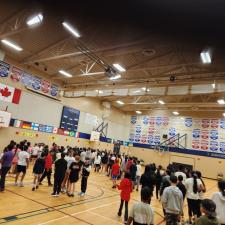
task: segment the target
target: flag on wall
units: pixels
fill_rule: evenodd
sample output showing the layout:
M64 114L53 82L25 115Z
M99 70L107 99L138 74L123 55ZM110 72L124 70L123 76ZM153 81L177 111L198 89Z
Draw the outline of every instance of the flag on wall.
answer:
M21 90L4 84L0 83L0 99L1 101L10 102L15 104L19 104L21 94Z

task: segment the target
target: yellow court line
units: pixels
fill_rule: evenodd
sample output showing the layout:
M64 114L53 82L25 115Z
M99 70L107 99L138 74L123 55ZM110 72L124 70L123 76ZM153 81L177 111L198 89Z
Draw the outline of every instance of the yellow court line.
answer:
M106 204L96 207L95 207L85 210L71 214L70 215L72 216L87 212L91 212L89 211L97 209L104 207L109 206L115 203L117 203L120 201L116 201ZM61 217L51 220L41 223L37 224L39 225L42 225L57 221L65 218L67 218L70 216L64 216L62 217Z

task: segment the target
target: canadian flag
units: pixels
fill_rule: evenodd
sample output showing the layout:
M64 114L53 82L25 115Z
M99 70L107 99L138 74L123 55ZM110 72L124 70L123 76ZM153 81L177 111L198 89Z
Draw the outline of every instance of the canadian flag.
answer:
M0 83L0 101L10 102L15 104L19 104L21 94L21 90L19 89L17 89L13 87Z

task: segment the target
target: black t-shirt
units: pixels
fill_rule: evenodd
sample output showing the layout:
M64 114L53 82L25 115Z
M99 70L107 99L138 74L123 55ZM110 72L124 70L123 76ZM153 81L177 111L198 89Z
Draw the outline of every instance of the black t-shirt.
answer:
M33 173L38 174L42 174L44 172L45 164L45 159L43 158L38 158L35 162L33 169Z
M181 182L180 181L177 185L178 189L179 188L183 195L183 200L185 198L187 190L186 192L186 188L185 185Z
M75 182L79 179L79 175L81 168L81 162L72 162L69 168L70 169L70 173L69 178L71 182Z
M55 175L57 176L64 177L67 169L67 161L65 159L61 158L61 159L56 160L55 165Z

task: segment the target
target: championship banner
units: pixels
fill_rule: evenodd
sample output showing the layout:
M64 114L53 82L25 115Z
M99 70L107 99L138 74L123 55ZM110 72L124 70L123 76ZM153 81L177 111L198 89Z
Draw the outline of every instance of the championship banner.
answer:
M25 86L30 87L32 87L33 80L33 76L32 75L25 72L23 72L22 75L21 79L21 83Z
M140 135L135 135L135 137L134 142L139 143L140 141Z
M53 84L51 86L50 92L51 96L56 97L58 94L59 90L58 86L57 86Z
M218 146L218 142L214 141L211 141L210 144L210 150L213 151L218 151L219 147Z
M200 138L200 129L194 129L192 133L192 137L195 138L193 139Z
M185 118L185 122L184 120L185 124L186 127L191 127L193 122L192 119L193 118Z
M163 116L162 121L163 126L168 126L169 124L169 118L168 117L164 117Z
M155 130L155 128L153 127L149 127L148 132L148 134L154 134Z
M9 64L2 61L0 61L0 77L8 77L10 69L10 65Z
M34 78L33 76L32 88L35 90L40 90L41 88L41 79L40 78L35 76Z
M137 120L137 116L131 116L131 124L136 124Z
M218 132L218 130L211 130L210 133L210 139L215 140L217 140L219 135Z
M21 94L21 90L4 84L0 83L0 101L11 102L9 103L19 104Z
M209 145L208 147L209 144L208 141L206 141L202 140L201 143L201 150L203 150L207 151L209 149Z
M156 117L155 123L158 127L159 126L162 124L162 117Z
M141 132L141 125L136 125L136 129L135 132L136 134L140 134Z
M49 81L43 80L41 82L41 91L46 94L49 93L51 85L51 83Z
M155 118L154 117L150 117L149 120L149 125L154 126L155 124Z
M176 128L170 128L169 131L169 136L175 136L176 134Z
M204 139L209 139L209 130L202 130L201 133L201 138Z
M129 142L133 143L134 141L134 135L130 135L129 138Z
M220 128L225 129L225 119L221 119L220 122Z
M220 142L220 150L219 148L220 152L225 153L225 142Z
M21 79L23 72L22 70L14 66L13 66L11 70L11 72L10 76L11 80L16 81L14 82L19 82Z
M143 118L143 124L146 125L147 125L149 121L149 117L145 116Z
M210 120L208 119L202 119L202 128L209 128L210 124Z
M155 136L154 138L154 142L156 145L160 144L160 136Z
M200 141L198 140L193 140L192 143L192 148L196 150L200 149Z
M217 119L211 119L210 124L211 128L215 128L214 129L219 127L219 120Z

